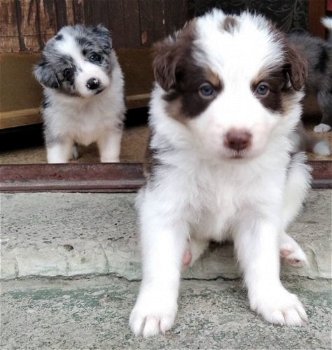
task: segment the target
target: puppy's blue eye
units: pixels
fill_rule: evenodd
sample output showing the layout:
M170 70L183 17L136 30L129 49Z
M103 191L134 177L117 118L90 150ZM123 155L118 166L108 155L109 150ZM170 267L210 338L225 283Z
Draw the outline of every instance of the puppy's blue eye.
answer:
M255 93L260 96L261 96L265 97L264 96L268 95L268 94L270 90L268 84L264 83L260 83L256 88Z
M215 88L209 83L203 83L199 88L199 93L202 98L213 98L215 94Z
M102 58L101 55L98 54L94 52L89 55L89 60L92 62L101 62Z

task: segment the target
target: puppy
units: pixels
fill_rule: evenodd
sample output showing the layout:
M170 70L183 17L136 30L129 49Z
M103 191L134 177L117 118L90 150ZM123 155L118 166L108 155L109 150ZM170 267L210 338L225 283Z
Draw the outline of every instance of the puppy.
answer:
M171 329L175 319L182 263L193 264L206 248L209 240L220 241L232 238L247 288L251 308L269 322L285 325L300 325L308 319L299 299L283 287L279 278L280 255L293 264L304 264L306 259L304 253L295 241L284 232L299 211L309 186L310 174L303 153L293 154L293 131L300 120L302 92L306 77L306 65L282 33L260 15L253 15L246 12L238 16L228 16L219 10L215 10L190 22L182 30L155 46L154 71L156 82L152 95L150 111L152 170L146 185L139 193L137 203L140 226L143 266L143 277L138 297L130 317L130 327L136 335L151 336Z
M306 81L306 94L313 94L317 97L317 101L322 114L322 118L320 124L314 127L314 132L326 132L331 130L332 124L332 18L324 18L322 21L323 25L330 31L330 36L328 41L324 41L323 39L309 35L310 34L293 33L288 36L290 42L295 46L302 56L306 58L308 62L308 77Z
M98 145L101 162L118 162L119 159L125 108L124 101L124 88L123 75L115 53L112 47L112 40L109 32L104 26L86 27L79 25L63 27L57 35L48 41L43 51L41 62L34 67L34 74L39 83L44 87L44 102L42 108L42 114L44 122L44 130L47 152L47 162L52 163L65 163L69 161L72 155L74 142L86 146L94 142Z

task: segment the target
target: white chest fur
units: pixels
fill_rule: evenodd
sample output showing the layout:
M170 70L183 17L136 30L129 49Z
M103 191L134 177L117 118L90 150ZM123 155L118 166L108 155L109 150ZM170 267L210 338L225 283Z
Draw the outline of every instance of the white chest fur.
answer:
M57 95L51 97L52 108L45 111L44 116L45 121L50 127L55 136L61 138L69 138L76 142L84 145L88 145L96 140L104 133L116 128L121 121L124 110L124 103L113 90L110 88L100 94L87 99Z

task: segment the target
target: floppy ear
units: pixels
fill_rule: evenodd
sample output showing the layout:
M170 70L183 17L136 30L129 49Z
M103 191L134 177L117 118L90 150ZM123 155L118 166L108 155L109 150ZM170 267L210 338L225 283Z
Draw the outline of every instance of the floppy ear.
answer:
M100 24L97 26L91 27L92 32L94 33L97 39L98 39L102 46L104 51L108 54L110 54L112 47L112 40L110 32L107 28Z
M196 35L195 19L186 24L182 30L162 41L154 45L154 51L153 70L155 79L164 90L167 91L174 88L177 82L180 78L184 67L192 55L193 46Z
M154 45L154 54L153 67L154 75L155 79L164 90L168 91L174 87L176 82L176 71L180 58L175 40L174 41L170 38L158 43Z
M34 66L34 68L33 72L35 77L40 84L46 87L56 89L60 87L57 77L54 71L47 61L45 57L43 57L40 63Z
M286 51L286 70L289 76L291 84L295 90L299 90L304 86L307 76L308 72L308 64L306 59L302 56L300 54L294 46L287 42Z

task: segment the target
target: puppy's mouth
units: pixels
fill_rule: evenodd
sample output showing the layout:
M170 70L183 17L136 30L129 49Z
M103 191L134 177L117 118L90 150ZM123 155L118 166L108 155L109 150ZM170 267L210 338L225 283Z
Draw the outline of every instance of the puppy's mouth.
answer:
M95 95L97 95L101 93L106 89L102 88L99 88L101 89L96 90Z
M229 157L229 159L234 160L240 160L246 158L244 155L240 154L235 154L237 155L233 155Z
M229 158L234 159L241 159L245 157L243 154L236 154L234 155L233 155Z
M245 151L237 151L229 152L226 156L228 159L233 160L239 160L246 159L250 157L248 150L243 150Z

